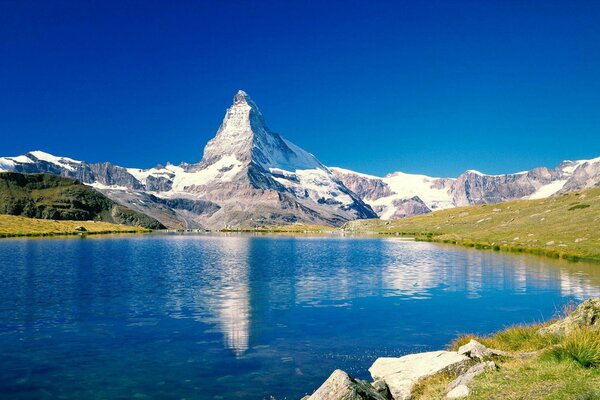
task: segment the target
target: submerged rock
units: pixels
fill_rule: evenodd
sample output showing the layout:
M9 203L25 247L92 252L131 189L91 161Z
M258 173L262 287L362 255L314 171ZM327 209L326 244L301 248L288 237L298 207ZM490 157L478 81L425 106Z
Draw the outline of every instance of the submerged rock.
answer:
M411 399L413 388L418 381L441 372L451 372L460 373L466 370L472 362L470 358L452 351L435 351L408 355L397 358L390 358L386 357L377 359L369 370L374 380L383 380L388 386L393 399L398 400Z
M329 377L311 396L305 397L308 400L386 400L386 398L382 395L372 386L368 382L352 378L348 374L343 371L338 369L333 372Z
M593 299L589 299L580 304L572 313L565 318L558 321L538 331L539 334L550 334L567 335L579 328L584 327L595 327L600 328L600 298L595 298Z

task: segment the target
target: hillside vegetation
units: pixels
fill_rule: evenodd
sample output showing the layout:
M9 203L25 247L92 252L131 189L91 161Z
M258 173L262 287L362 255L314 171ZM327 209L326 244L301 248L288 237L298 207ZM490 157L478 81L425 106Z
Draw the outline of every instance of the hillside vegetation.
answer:
M87 234L126 233L136 233L151 232L146 228L129 226L97 221L84 221L50 220L29 218L25 217L8 215L0 215L0 237L39 236L68 235Z
M418 240L424 240L456 244L499 251L525 252L569 259L600 262L600 188L593 188L585 191L569 193L538 200L522 200L496 204L470 206L438 211L428 214L394 221L370 220L357 220L346 223L342 230L360 234L398 235L414 237Z
M23 174L10 172L0 173L0 214L4 214L43 219L84 221L93 220L156 229L165 228L162 224L153 218L115 203L102 194L76 180L48 174Z
M473 340L493 351L479 349L478 361L493 361L495 366L467 383L470 390L469 399L554 399L558 400L579 399L600 399L600 298L586 300L577 307L572 303L564 306L562 312L563 318L541 324L512 326L488 336L464 335L455 340L450 349L461 353L461 346L466 345ZM419 400L430 400L444 398L447 386L454 378L451 374L443 372L420 381L413 397Z

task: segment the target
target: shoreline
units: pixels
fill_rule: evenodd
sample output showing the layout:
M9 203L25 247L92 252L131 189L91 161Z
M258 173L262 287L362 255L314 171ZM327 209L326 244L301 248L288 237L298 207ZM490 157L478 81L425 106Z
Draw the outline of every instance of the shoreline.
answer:
M88 236L115 235L124 234L128 235L137 234L143 234L152 233L152 230L145 231L135 230L110 230L108 231L68 232L42 232L20 233L10 233L0 232L0 239L21 238L45 238L62 237L60 236L68 237L72 237L79 236L83 237Z
M550 397L557 399L583 398L590 399L600 398L600 298L589 298L576 307L568 305L563 308L562 317L542 323L511 326L487 336L461 335L442 350L408 354L400 357L378 357L368 370L372 378L371 382L353 378L342 370L336 369L324 383L311 394L306 394L301 400L335 400L350 398L358 400L428 400L445 398L492 399L516 398L543 399Z
M95 235L118 234L124 233L128 234L145 233L153 232L151 229L133 226L116 224L100 221L53 220L45 219L37 219L19 216L1 214L0 217L0 238L52 237L59 236L80 236Z
M530 243L483 239L459 237L458 232L433 232L426 226L414 226L409 230L391 230L388 222L377 220L353 221L340 228L335 228L316 225L295 225L239 229L229 228L212 230L202 229L162 229L158 230L93 221L48 220L6 215L0 215L0 238L31 237L78 236L91 235L153 233L218 233L261 234L311 236L372 237L393 237L417 241L451 245L480 250L488 250L516 254L527 254L565 260L572 262L584 262L600 264L600 246L589 246L583 251L577 242L569 247L560 247L554 246L544 247ZM19 227L10 226L10 221L19 221ZM362 224L361 229L356 229L355 224ZM84 231L76 230L79 226L84 227ZM401 223L405 221L399 220L394 222ZM375 226L367 226L375 222ZM558 246L563 246L560 240Z

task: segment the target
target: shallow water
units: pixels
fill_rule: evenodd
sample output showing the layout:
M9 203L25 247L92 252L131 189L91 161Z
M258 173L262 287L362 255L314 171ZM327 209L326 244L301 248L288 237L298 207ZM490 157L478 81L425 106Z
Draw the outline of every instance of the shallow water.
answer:
M367 380L367 369L377 357L440 349L462 332L489 333L510 324L549 319L566 302L600 295L600 267L592 265L567 263L533 256L521 256L385 238L293 237L155 234L77 239L13 239L0 241L0 397L15 399L62 398L180 398L213 399L283 397L294 399L314 390L336 367Z

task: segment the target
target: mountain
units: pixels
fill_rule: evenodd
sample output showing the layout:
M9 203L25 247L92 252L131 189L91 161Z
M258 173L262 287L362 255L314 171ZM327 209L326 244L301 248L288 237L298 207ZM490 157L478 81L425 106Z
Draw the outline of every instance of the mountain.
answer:
M589 160L565 161L552 170L545 167L541 167L517 173L497 175L489 175L473 170L468 170L456 178L436 178L427 176L397 172L381 177L368 175L345 169L332 167L331 170L338 179L363 199L383 219L397 219L406 216L422 214L437 210L476 204L494 204L519 199L537 199L563 193L600 186L600 158Z
M147 215L172 228L242 228L299 223L339 226L350 220L369 218L396 219L464 205L496 203L518 199L534 199L597 186L600 181L600 159L573 161L565 161L553 169L542 167L514 174L488 175L471 169L456 178L440 178L397 172L378 177L340 168L328 168L312 155L269 129L260 110L245 92L238 90L214 138L209 141L199 162L161 165L149 169L127 168L108 163L91 163L53 155L40 151L33 151L20 156L0 158L0 170L27 173L48 173L76 179L101 192L118 204Z
M239 91L235 96L215 137L206 145L202 159L198 163L160 166L149 169L124 168L107 163L89 163L36 151L21 156L0 158L0 169L28 173L45 172L77 179L97 189L116 202L153 217L170 227L205 228L250 227L296 223L314 223L338 226L350 220L377 217L372 209L337 179L332 172L312 155L269 129L260 110L244 91Z
M91 220L108 222L154 229L165 228L162 224L156 220L145 215L117 204L102 194L76 180L56 176L49 174L25 174L10 172L2 172L0 176L0 214L5 214L45 219L86 221Z

